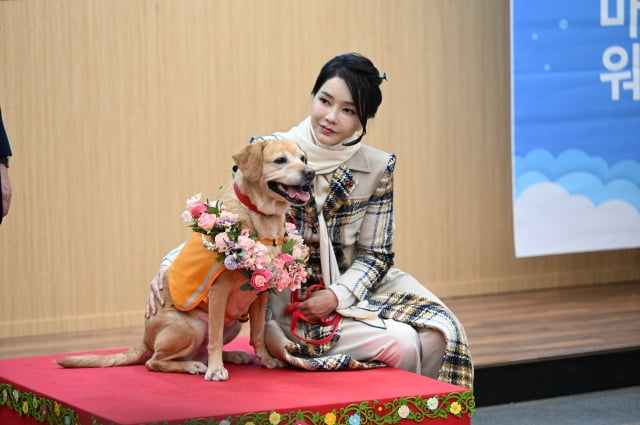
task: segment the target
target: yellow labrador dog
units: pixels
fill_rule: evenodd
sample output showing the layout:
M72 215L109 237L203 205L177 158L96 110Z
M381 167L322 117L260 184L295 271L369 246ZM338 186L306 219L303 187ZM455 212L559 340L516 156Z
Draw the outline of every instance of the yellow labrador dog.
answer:
M106 367L146 363L146 367L151 371L205 374L204 380L223 381L228 379L228 372L223 363L230 362L239 364L253 362L248 353L223 351L223 346L237 336L241 327L235 318L250 315L250 341L261 364L267 368L282 367L283 363L269 354L264 343L265 312L268 293L239 289L248 279L241 271L225 270L208 291L208 311L198 308L188 311L180 311L172 303L168 288L167 272L164 277L163 294L165 302L159 312L146 320L143 341L124 353L105 355L87 355L66 357L57 361L63 367ZM275 257L281 249L275 241L283 241L285 216L291 205L302 205L310 198L306 188L314 178L314 171L306 165L306 154L291 140L265 140L248 145L233 157L237 169L232 183L223 189L219 199L228 210L238 215L243 228L248 228L259 238L273 240L269 255Z

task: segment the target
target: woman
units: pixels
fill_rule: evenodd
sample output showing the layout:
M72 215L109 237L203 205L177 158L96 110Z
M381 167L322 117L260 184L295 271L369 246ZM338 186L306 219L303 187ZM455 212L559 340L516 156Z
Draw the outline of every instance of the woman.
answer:
M393 176L396 156L362 144L368 119L374 117L382 99L380 85L384 79L369 59L352 52L332 58L320 71L312 91L313 98L310 116L289 131L252 139L286 138L295 140L308 154L309 165L317 172L311 198L305 206L292 208L291 215L311 250L310 277L302 289L293 294L288 291L270 295L269 303L272 316L266 327L266 343L273 355L295 366L307 369L331 370L378 367L385 364L469 388L473 386L473 369L464 330L455 317L438 298L411 276L393 267L392 237L393 233ZM164 260L157 277L153 280L147 313L154 310L162 274L171 261L171 255Z

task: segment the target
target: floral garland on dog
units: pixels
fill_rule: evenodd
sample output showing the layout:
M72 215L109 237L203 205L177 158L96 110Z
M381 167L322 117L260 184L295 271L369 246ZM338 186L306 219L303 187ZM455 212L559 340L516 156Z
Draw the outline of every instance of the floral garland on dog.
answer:
M225 268L229 270L243 270L250 278L249 282L240 288L245 290L254 289L258 291L271 290L281 291L288 288L295 292L306 280L308 275L305 265L309 257L309 250L293 223L285 223L285 236L281 252L274 258L268 255L267 247L261 242L246 228L242 228L237 214L229 211L219 202L200 202L202 194L198 193L186 200L186 209L182 214L183 221L196 232L202 233L202 244L208 250L218 254L218 261L224 264ZM206 236L210 237L213 241L208 240Z

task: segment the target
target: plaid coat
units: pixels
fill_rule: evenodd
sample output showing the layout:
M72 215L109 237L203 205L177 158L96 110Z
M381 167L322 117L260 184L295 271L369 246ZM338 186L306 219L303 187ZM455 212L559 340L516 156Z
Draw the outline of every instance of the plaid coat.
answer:
M394 254L392 250L393 218L393 173L396 161L396 156L364 145L347 163L337 168L333 174L323 209L329 237L332 243L341 275L337 282L345 286L360 300L369 298L371 291L382 278L393 264ZM312 250L310 263L313 267L313 283L321 280L318 238L318 214L315 207L315 198L312 189L312 199L302 207L292 208L290 212L301 234Z
M388 287L384 283L401 272L388 273L393 266L394 254L392 250L393 223L393 177L396 161L395 155L364 145L354 156L335 170L331 179L323 210L327 227L341 274L336 283L346 286L359 301L367 300L371 309L378 311L378 317L407 323L417 328L430 327L440 329L447 338L446 350L439 376L440 380L469 388L473 387L473 367L464 330L453 314L440 303L408 291L380 292L379 287ZM328 343L312 344L296 338L290 333L291 316L283 312L289 300L289 293L270 294L271 313L287 338L277 355L293 365L310 370L336 370L385 366L378 362L362 362L343 354L331 355L326 354L340 337L340 327ZM312 199L303 206L292 208L290 213L311 251L310 261L311 277L300 291L304 298L306 288L321 281L320 257L318 239L318 215L312 189ZM319 340L330 335L334 327L298 321L297 333L308 340Z

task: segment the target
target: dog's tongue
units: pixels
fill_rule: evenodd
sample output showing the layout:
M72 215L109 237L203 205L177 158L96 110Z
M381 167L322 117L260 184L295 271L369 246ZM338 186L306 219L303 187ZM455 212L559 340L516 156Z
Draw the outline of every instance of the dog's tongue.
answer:
M302 190L300 186L288 186L287 190L288 194L289 197L293 199L298 199L303 202L309 201L310 195L308 192Z

